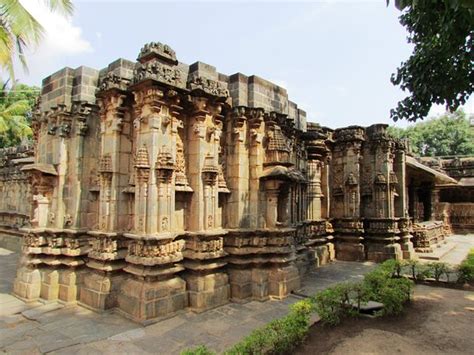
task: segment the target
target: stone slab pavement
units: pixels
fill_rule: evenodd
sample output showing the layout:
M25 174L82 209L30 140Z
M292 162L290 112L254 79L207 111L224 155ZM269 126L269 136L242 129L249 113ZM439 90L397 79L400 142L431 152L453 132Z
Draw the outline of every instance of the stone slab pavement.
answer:
M455 265L459 265L466 257L470 249L474 248L474 234L468 234L464 235L453 235L446 238L449 243L454 243L456 246L447 253L441 257L440 261L443 262Z
M40 303L26 304L10 295L18 257L17 253L0 248L0 351L11 354L38 354L42 353L61 354L159 354L178 354L184 349L203 344L220 353L254 330L274 319L286 315L290 305L300 300L302 296L313 295L318 291L324 289L337 282L359 280L375 266L371 262L349 262L337 261L321 267L310 273L304 279L300 290L281 301L271 300L264 302L253 301L243 304L231 303L200 314L184 311L174 317L146 326L134 323L113 312L97 313L78 306L65 306L55 303L45 305ZM463 259L474 241L474 235L469 236L456 236L460 244L459 250L454 250L446 255L447 260L457 261Z

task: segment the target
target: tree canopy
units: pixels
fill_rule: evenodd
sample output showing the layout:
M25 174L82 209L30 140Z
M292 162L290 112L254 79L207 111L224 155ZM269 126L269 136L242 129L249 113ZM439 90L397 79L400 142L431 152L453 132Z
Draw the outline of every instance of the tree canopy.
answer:
M443 105L452 113L467 101L474 88L474 72L473 68L474 58L473 48L474 34L474 0L395 0L395 4L402 12L399 20L408 32L408 42L414 45L412 54L397 70L390 79L393 84L410 93L406 98L399 102L395 108L391 110L391 118L395 121L402 119L413 121L424 119L428 114L433 103Z
M23 84L17 84L10 88L3 84L0 93L0 148L18 145L21 141L32 137L32 131L30 127L31 121L31 112L40 88Z
M10 79L14 80L14 58L18 57L24 68L27 68L24 52L26 47L36 45L41 41L43 34L43 27L27 10L18 0L0 0L0 67L8 72ZM51 11L56 11L65 14L71 14L73 10L72 0L41 0L48 6Z
M424 122L418 122L406 128L389 127L389 133L398 138L404 138L408 139L413 153L423 156L438 156L461 155L474 155L474 127L471 127L467 116L461 109L452 114L447 113L439 117L430 119Z

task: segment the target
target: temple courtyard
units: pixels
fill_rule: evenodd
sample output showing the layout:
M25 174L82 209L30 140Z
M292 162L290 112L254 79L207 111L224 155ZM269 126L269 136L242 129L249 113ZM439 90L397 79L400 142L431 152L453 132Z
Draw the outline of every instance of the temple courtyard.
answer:
M184 349L203 344L218 352L222 351L238 341L255 329L287 313L289 305L338 282L360 279L376 265L371 262L358 262L336 261L318 268L308 274L304 279L301 288L281 301L272 300L264 302L253 301L242 304L232 303L201 313L182 311L173 317L146 325L141 325L130 321L113 311L98 313L76 305L65 305L55 302L45 304L37 302L27 304L11 295L19 253L0 248L0 351L14 354L59 353L66 354L151 353L178 354ZM297 351L303 354L321 352L339 354L352 352L357 348L359 353L447 353L467 353L474 348L474 341L471 334L474 317L474 293L470 292L422 286L415 286L415 302L409 306L402 316L393 318L351 320L336 328L325 328L318 324L314 326L305 344ZM465 258L469 249L474 247L474 235L452 235L447 242L454 247L449 247L444 255L438 255L440 261L458 264Z

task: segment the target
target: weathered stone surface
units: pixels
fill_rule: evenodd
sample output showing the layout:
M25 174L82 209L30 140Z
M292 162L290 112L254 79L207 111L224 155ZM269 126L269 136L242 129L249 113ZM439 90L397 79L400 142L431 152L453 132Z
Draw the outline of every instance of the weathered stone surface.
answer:
M231 301L240 302L285 297L298 288L304 274L335 259L382 261L389 258L413 258L415 248L429 248L454 226L471 223L471 218L457 205L441 200L469 191L465 179L462 186L442 172L426 167L407 155L406 144L389 136L385 125L351 126L334 130L306 122L306 113L290 100L285 89L257 76L225 75L209 64L199 62L189 65L180 62L173 48L153 41L142 48L135 62L119 58L100 71L85 67L61 69L44 80L40 99L33 113L34 147L0 150L0 230L23 235L22 258L14 288L15 294L25 299L59 300L68 303L77 301L94 310L118 309L132 319L143 322L167 316L186 308L199 312ZM467 178L471 160L443 161L441 165L457 178ZM415 222L438 219L443 221L434 233L427 227L420 233L410 224L412 216Z

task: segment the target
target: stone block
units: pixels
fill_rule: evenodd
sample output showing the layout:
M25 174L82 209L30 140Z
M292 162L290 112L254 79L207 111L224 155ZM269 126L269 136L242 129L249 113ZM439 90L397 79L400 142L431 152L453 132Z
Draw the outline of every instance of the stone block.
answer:
M231 288L231 296L232 300L243 300L252 297L252 270L238 269L228 269L229 277L229 281Z
M83 284L80 290L80 298L79 296L80 303L91 309L98 310L105 310L113 308L117 306L117 298L121 285L128 276L121 274L90 272L85 275L83 279Z
M270 271L269 276L269 296L280 299L285 297L289 295L291 291L295 290L300 288L301 282L298 270L295 266L291 265L283 268L275 268Z
M389 244L372 243L368 242L367 245L367 260L377 262L382 262L389 259L394 259L399 260L403 259L403 253L400 244L397 243Z
M348 261L365 261L365 248L363 244L359 243L341 242L337 242L335 246L335 252L337 260Z
M121 291L118 297L118 307L126 316L136 321L141 322L161 317L166 316L186 307L188 302L186 290L186 284L183 279L176 277L166 280L160 280L154 281L139 279L131 277L124 282L121 287Z
M49 301L53 301L58 299L59 295L59 274L58 270L54 269L44 269L41 273L41 280L42 278L40 297L45 300Z
M218 273L203 275L198 275L194 274L185 276L189 298L189 304L192 310L198 312L227 303L230 297L230 288L227 274L220 272Z
M59 275L59 299L64 302L68 303L77 301L79 297L79 291L83 281L85 270L66 269L64 270L60 270Z
M25 266L18 269L16 278L13 285L13 293L20 298L26 301L33 301L37 300L40 296L41 290L41 271L38 269L32 269Z
M324 265L330 262L333 258L331 260L331 256L330 249L327 245L322 245L324 246L319 246L315 247L315 251L318 259L318 266ZM332 251L334 255L334 247L332 244Z

